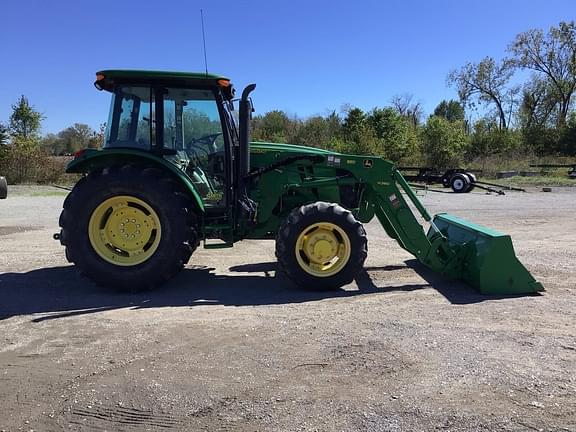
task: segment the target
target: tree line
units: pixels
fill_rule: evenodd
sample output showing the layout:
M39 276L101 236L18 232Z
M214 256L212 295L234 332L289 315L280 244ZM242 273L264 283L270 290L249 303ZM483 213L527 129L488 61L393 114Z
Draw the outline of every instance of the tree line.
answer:
M458 100L441 101L429 117L425 119L419 102L414 102L411 95L394 96L387 106L374 108L367 112L355 107L344 107L341 113L332 112L324 116L317 116L306 119L291 118L283 111L272 111L254 119L253 137L257 140L286 142L316 146L349 153L379 155L403 164L418 163L440 168L460 165L470 161L490 157L516 158L520 156L535 157L554 155L576 156L576 115L573 104L576 87L576 27L574 21L561 23L545 32L538 28L521 33L508 45L506 57L500 60L488 56L475 63L471 61L447 74L447 84L458 92ZM528 78L519 83L520 71L530 71Z
M576 156L576 113L574 109L574 93L576 89L576 24L572 22L562 22L546 31L534 29L521 33L508 45L506 57L500 60L488 56L477 62L469 62L447 74L447 85L457 90L458 100L441 100L432 113L426 117L420 101L408 94L395 95L386 105L366 111L347 105L339 111L302 119L277 110L253 117L252 136L255 141L290 143L325 148L345 153L377 155L405 165L422 164L438 168L468 166L475 161L493 157L510 160L551 155ZM100 148L104 139L104 124L96 131L85 124L76 123L55 134L40 135L41 125L45 117L33 107L24 95L12 107L12 113L6 125L0 121L0 174L5 175L13 182L28 181L51 181L62 173L63 165L52 156L70 155L82 148ZM519 71L529 71L528 79L519 80Z
M45 183L57 181L63 175L65 161L54 156L70 155L83 148L99 148L103 141L103 127L98 131L92 130L88 125L77 123L55 134L41 135L41 125L45 117L31 105L23 94L12 107L12 113L7 124L0 123L0 173L12 183L33 182Z

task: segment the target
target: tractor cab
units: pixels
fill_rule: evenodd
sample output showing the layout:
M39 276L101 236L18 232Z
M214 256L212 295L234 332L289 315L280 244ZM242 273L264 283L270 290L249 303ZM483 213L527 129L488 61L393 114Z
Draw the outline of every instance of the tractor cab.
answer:
M96 88L112 92L112 97L104 144L104 149L131 149L151 153L168 161L187 174L208 210L226 209L235 199L232 185L247 168L242 169L238 164L242 159L240 153L249 151L247 142L240 146L240 136L235 119L233 103L234 89L228 78L216 75L192 73L160 72L109 70L97 72Z

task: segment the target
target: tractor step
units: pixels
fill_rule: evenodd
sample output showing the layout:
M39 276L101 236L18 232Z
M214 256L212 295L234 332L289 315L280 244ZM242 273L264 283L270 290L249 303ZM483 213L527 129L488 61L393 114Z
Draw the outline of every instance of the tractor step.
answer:
M204 249L221 249L234 247L232 242L224 242L208 243L205 239L204 244Z

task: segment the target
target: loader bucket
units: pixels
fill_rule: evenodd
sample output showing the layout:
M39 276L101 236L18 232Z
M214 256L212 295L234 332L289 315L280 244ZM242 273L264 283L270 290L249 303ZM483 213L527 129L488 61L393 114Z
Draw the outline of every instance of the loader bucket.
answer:
M535 279L516 257L510 236L464 220L448 214L439 214L434 217L434 224L446 238L450 247L456 254L456 259L447 264L446 272L464 280L485 294L509 295L533 293L544 290L543 286ZM429 239L433 234L432 228L428 234Z

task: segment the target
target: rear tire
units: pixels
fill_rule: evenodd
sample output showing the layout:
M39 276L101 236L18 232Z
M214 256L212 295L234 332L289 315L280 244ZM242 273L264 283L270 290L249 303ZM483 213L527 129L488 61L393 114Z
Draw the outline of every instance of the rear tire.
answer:
M324 202L316 202L293 210L286 218L280 226L276 239L276 255L280 269L295 283L304 288L312 290L325 290L339 288L351 282L362 269L367 255L367 240L366 233L361 223L355 219L351 212L338 205Z
M457 173L452 176L450 180L450 185L452 189L455 193L463 193L467 192L470 186L470 181L469 177L465 174L461 173Z
M0 199L6 199L7 197L7 182L5 178L6 177L0 176Z
M60 219L61 232L60 241L66 248L66 259L76 265L82 274L87 276L99 285L129 292L136 292L151 289L167 281L179 272L187 262L199 243L196 228L196 219L192 209L192 204L174 181L167 177L158 169L123 165L92 172L78 182L66 199Z

